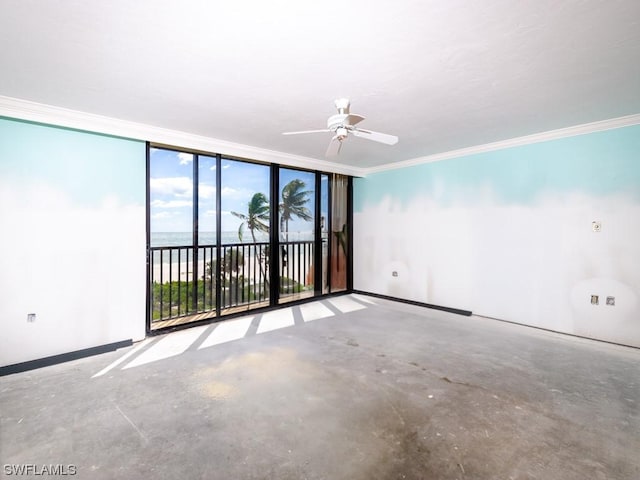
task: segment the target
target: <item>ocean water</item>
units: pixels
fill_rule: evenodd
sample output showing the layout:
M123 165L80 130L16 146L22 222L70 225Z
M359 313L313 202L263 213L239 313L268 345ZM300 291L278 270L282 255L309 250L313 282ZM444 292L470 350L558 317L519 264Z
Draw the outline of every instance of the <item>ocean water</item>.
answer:
M151 232L151 247L176 246L188 246L192 245L193 241L191 232ZM253 240L250 232L244 231L242 243L239 239L237 231L231 232L221 232L221 240L222 244L244 243L251 244ZM307 241L315 239L312 231L303 231L301 232L289 232L289 241ZM199 237L198 241L199 245L216 245L216 232L199 232ZM269 242L268 234L256 232L256 241L261 242Z

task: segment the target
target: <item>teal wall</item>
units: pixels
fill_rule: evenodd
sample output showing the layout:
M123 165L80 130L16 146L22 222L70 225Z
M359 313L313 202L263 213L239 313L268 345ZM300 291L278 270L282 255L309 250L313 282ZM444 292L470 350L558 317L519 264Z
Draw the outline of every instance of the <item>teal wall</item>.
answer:
M5 299L0 304L0 325L4 342L0 354L0 366L27 361L125 340L143 338L145 331L145 250L146 148L143 142L0 117L0 216L2 223L0 238L3 271L0 277L0 291ZM26 322L28 312L37 314L35 323Z
M640 126L636 125L375 173L354 181L354 289L469 310L478 314L598 339L640 346L640 152ZM590 296L596 294L602 303L596 307L590 304ZM615 297L615 306L604 305L607 296ZM592 222L601 222L601 232L594 232Z
M140 185L140 178L145 176L145 162L140 160L145 158L145 143L137 141L8 119L0 117L0 174L4 179L21 184L43 182L61 189L69 196L74 203L92 206L99 204L106 197L117 193L118 198L125 203L145 204L145 191Z
M362 211L366 205L377 203L382 193L391 195L396 201L407 202L419 194L425 194L444 205L462 201L473 203L478 200L474 192L479 188L488 186L501 202L527 204L535 201L537 193L577 191L595 195L603 195L626 191L640 198L640 125L500 150L373 174L354 182L354 208L356 212ZM446 189L442 189L441 181L446 181Z

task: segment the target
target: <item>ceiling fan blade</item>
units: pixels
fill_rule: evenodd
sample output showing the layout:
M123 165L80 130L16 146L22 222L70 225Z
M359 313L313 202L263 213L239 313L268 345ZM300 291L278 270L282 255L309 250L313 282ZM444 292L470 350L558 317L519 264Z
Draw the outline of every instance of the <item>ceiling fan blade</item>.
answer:
M334 136L331 141L327 149L326 153L326 157L333 157L337 156L340 151L342 143L342 141L337 137L339 136Z
M300 131L288 132L284 132L281 134L286 135L295 135L299 134L316 133L323 133L330 132L330 130L326 129L322 129L320 130L316 130Z
M347 114L343 122L344 124L353 126L362 121L366 118L362 116L357 114Z
M355 129L350 130L355 136L382 143L389 145L394 145L399 141L397 136L366 130L354 128Z

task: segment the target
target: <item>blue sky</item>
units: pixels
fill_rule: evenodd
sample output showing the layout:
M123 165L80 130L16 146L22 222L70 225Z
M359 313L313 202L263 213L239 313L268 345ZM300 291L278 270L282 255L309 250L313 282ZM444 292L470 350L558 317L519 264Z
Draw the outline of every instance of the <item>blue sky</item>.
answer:
M192 227L193 191L193 154L153 148L151 152L151 173L150 177L151 203L151 232L190 232ZM232 211L246 214L248 202L255 193L260 192L269 198L269 167L265 165L222 159L222 189L221 194L222 232L237 231L241 220L232 215ZM214 157L199 156L199 223L201 232L215 232L216 165ZM281 187L296 177L306 182L308 191L314 189L314 173L285 169L280 169ZM313 223L296 220L288 225L291 232L310 232L313 228ZM314 198L311 194L308 207L313 213L314 207Z

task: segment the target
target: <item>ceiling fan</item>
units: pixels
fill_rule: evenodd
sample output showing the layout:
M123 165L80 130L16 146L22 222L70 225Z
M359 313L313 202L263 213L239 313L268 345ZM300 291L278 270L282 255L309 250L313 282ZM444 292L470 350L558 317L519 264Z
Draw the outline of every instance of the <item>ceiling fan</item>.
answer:
M332 115L327 119L327 129L289 132L284 132L283 135L292 135L314 133L332 132L334 135L330 142L326 152L326 157L334 157L339 153L343 142L350 134L362 138L389 145L395 145L398 141L398 137L391 135L362 129L355 126L366 118L357 114L353 114L349 112L350 102L347 98L335 100L335 105L339 113Z

